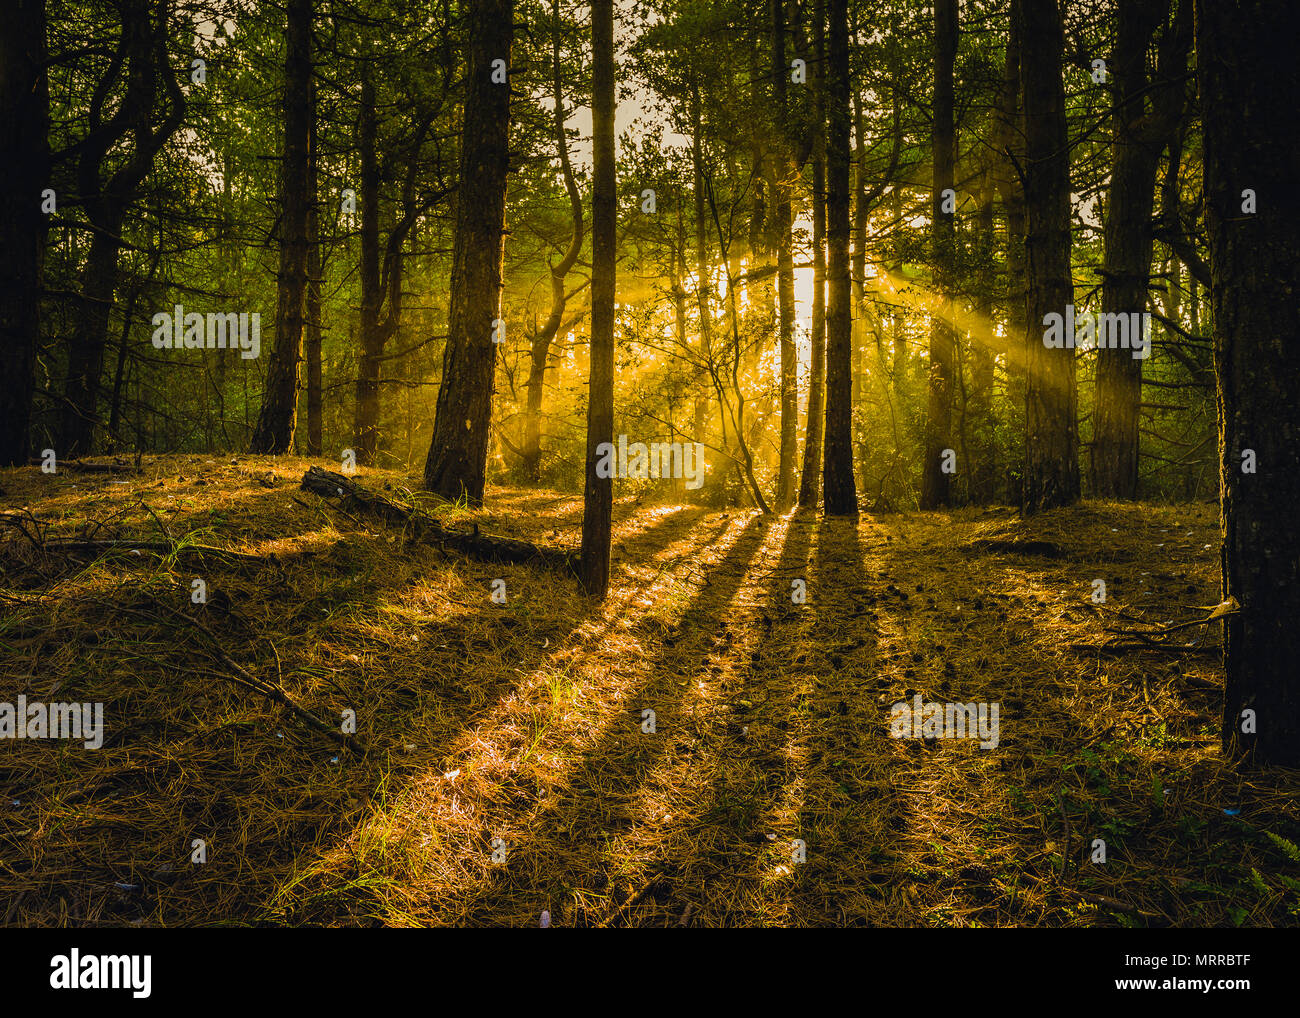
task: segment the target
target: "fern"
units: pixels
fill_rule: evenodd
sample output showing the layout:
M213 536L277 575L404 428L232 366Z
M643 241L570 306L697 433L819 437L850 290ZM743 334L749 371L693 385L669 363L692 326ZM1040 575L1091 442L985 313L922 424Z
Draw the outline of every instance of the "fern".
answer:
M1300 847L1291 841L1270 831L1264 832L1267 836L1289 859L1300 865Z

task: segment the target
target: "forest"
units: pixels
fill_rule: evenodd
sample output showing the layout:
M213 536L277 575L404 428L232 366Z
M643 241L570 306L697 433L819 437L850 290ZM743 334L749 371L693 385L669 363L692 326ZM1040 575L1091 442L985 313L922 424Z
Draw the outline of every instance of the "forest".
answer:
M8 0L0 40L0 927L1294 927L1300 925L1300 680L1291 646L1300 617L1300 72L1291 4L1268 0Z

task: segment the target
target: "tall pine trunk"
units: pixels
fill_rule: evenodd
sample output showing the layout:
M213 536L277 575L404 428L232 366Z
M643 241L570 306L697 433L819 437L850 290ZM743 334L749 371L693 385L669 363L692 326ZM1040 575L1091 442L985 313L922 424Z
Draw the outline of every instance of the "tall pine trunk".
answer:
M778 478L775 502L779 512L792 506L795 497L794 478L798 444L798 367L794 331L796 313L794 288L793 221L792 207L794 166L790 153L790 130L788 102L784 0L770 0L775 112L778 120L773 149L775 219L773 232L777 252L778 344L780 360L780 432Z
M825 122L825 0L816 0L814 8L816 58L814 75L815 99L815 117L812 160L813 164L812 208L813 228L813 291L810 340L811 348L809 390L806 423L806 436L798 502L801 508L816 509L820 498L825 392L826 289Z
M826 430L824 444L824 502L827 515L857 515L857 496L853 465L851 422L852 359L850 262L849 258L850 154L851 122L847 0L829 0L829 65L827 161L828 188L827 201L828 273Z
M1006 221L1005 247L1007 283L1006 287L1005 332L1001 346L1007 374L1007 404L1021 414L1025 406L1026 306L1024 237L1025 233L1024 190L1016 168L1024 162L1023 141L1024 127L1020 95L1020 58L1019 27L1014 16L1010 24L997 112L997 157L995 168L997 189L1004 208ZM1008 480L1019 478L1010 487L1009 501L1019 502L1024 470L1022 445L1013 455L1015 462L1009 465Z
M278 288L274 344L270 356L262 407L250 440L251 453L283 454L290 448L296 426L299 368L302 358L304 311L307 276L309 189L309 149L313 111L311 107L312 38L313 0L289 0L283 108L285 127L280 183L281 216Z
M468 71L448 317L448 334L431 443L424 470L424 486L452 501L465 497L473 505L482 505L496 358L493 328L500 306L507 178L509 167L510 86L508 73L494 82L494 61L503 61L508 72L513 37L514 0L478 0L470 6Z
M1186 38L1186 5L1182 4L1161 48L1160 77L1149 83L1145 58L1155 30L1170 5L1164 0L1133 0L1118 7L1115 54L1112 65L1116 98L1112 114L1114 135L1110 185L1104 235L1102 314L1139 314L1146 311L1153 244L1151 224L1159 156L1174 125L1169 118L1159 117L1162 97L1174 87L1182 89L1181 76L1176 85L1168 81L1171 70L1180 77L1185 68L1186 42L1179 46L1180 35ZM1094 430L1090 461L1090 479L1095 495L1133 500L1138 495L1139 425L1142 391L1142 360L1132 357L1132 350L1098 346Z
M956 334L951 322L954 304L951 297L956 211L944 211L947 195L954 187L956 148L954 116L953 69L958 38L957 0L935 0L934 9L934 111L932 129L933 169L931 213L936 289L941 300L940 313L932 317L931 324L927 417L920 503L923 510L946 506L952 502L949 450L953 450L952 425Z
M615 79L612 0L592 0L593 87L593 167L591 357L587 427L586 465L580 567L580 579L588 594L603 600L608 590L612 507L612 471L600 472L601 447L613 448L613 387L615 311L617 199L615 157Z
M360 341L354 425L354 440L357 463L369 465L374 462L378 449L380 417L380 381L381 359L387 336L383 334L381 316L384 297L380 260L380 175L377 147L377 116L371 66L364 66L362 73L358 127L360 166L361 229L360 234Z
M46 31L44 0L19 0L7 16L8 25L0 34L0 165L0 368L6 383L0 387L0 467L27 463L36 355L39 339L39 300L47 222L41 210L41 191L47 186L49 102L45 63Z
M1020 69L1025 125L1025 170L1027 291L1026 392L1026 460L1022 507L1028 513L1074 503L1080 495L1075 358L1073 346L1045 347L1043 337L1047 314L1065 316L1067 305L1072 305L1069 155L1063 83L1063 30L1058 0L1015 0L1021 31Z
M1211 299L1219 410L1223 597L1236 599L1240 612L1225 619L1225 693L1222 734L1225 752L1248 754L1257 765L1300 766L1300 689L1295 662L1294 633L1300 614L1300 532L1294 524L1300 502L1300 406L1295 392L1300 373L1300 211L1300 150L1294 143L1294 113L1300 105L1300 69L1294 54L1294 7L1284 0L1198 0L1196 7L1197 69L1203 108L1205 194L1211 268ZM1259 211L1243 211L1244 190L1254 191Z
M314 115L309 127L307 249L305 312L305 350L307 369L307 432L306 455L319 457L323 451L323 388L321 302L322 267L319 233L318 170L318 126ZM315 82L312 78L310 104L315 109Z
M573 225L569 245L560 262L549 269L552 295L551 311L546 321L533 337L530 346L530 367L527 381L522 464L525 476L534 481L539 480L541 456L541 425L546 371L552 344L562 325L567 301L565 289L566 277L575 264L581 249L584 229L582 203L568 152L561 71L561 26L558 0L552 0L552 77L554 108L552 122L563 181L570 204Z

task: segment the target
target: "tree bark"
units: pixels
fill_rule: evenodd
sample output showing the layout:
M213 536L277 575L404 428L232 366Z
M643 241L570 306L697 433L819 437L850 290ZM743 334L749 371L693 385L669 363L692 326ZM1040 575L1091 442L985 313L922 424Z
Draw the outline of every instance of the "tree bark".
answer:
M553 126L564 185L570 204L573 226L569 245L558 264L550 267L552 305L548 319L532 339L530 346L530 369L527 381L523 452L523 467L525 476L534 481L539 480L541 455L541 426L546 370L552 344L562 325L566 304L565 280L581 252L584 230L582 201L570 161L566 139L561 68L560 17L558 0L552 0L552 78L554 103Z
M6 28L0 32L0 163L0 368L6 383L0 387L0 466L26 465L28 457L36 355L39 345L39 305L47 221L41 210L41 192L47 185L49 154L48 144L49 100L46 67L46 25L44 0L16 0L16 7L9 12Z
M93 235L81 277L81 291L69 340L68 364L60 426L61 454L66 458L92 450L98 421L98 400L112 306L118 280L118 254L123 242L121 235L126 212L152 166L154 157L183 121L186 100L169 66L167 7L160 8L157 25L152 22L146 0L127 0L121 7L123 26L119 45L105 77L98 85L89 111L89 131L81 141L77 167L77 188ZM107 180L102 179L103 163L129 133L134 139L128 155ZM102 119L104 103L124 71L125 86L119 109L106 120ZM154 129L160 75L169 110Z
M283 107L285 126L280 182L281 207L279 265L274 345L269 358L263 403L250 440L251 453L283 454L289 450L296 426L299 371L302 355L305 295L307 280L309 157L311 123L314 113L311 102L313 0L289 0L287 7L287 34Z
M824 502L827 515L858 515L851 428L852 348L851 335L851 299L849 245L850 90L847 0L829 0L829 70L827 159L828 193L827 198L828 272L826 432L824 442Z
M1024 189L1018 172L1023 165L1023 145L1024 125L1020 97L1020 39L1018 21L1013 17L1009 29L1003 76L998 98L996 184L1006 216L1006 328L1000 351L1004 354L1007 377L1007 403L1021 412L1025 408L1026 306L1024 238L1025 234ZM1018 502L1023 481L1023 446L1008 469L1009 479L1018 478L1008 496L1011 501Z
M801 508L816 509L820 498L825 404L826 270L825 98L825 0L816 0L814 7L816 60L813 82L816 90L813 153L812 217L813 221L813 292L810 341L811 347L809 390L806 423L806 436L798 502Z
M954 114L953 69L958 39L957 0L934 0L934 55L935 67L932 142L933 173L931 213L936 289L941 300L940 313L931 319L927 416L920 507L925 510L952 505L951 474L945 470L945 452L954 448L952 435L953 385L955 370L956 334L952 324L953 249L955 238L955 211L944 212L945 191L954 189L956 150ZM969 470L970 464L962 464L963 469Z
M1118 6L1116 43L1112 69L1116 99L1112 113L1114 135L1111 176L1105 225L1102 312L1115 315L1146 312L1153 243L1151 221L1159 156L1174 125L1147 112L1147 102L1153 91L1146 72L1146 55L1156 29L1170 5L1162 0L1135 0ZM1139 422L1142 391L1142 360L1132 357L1132 350L1098 347L1094 430L1090 461L1091 485L1096 496L1134 500L1138 493ZM1190 26L1186 2L1180 4L1171 32L1183 36L1182 50L1172 72L1180 76L1176 86L1181 91ZM1166 79L1160 87L1169 90L1169 50L1163 46L1158 74Z
M372 67L363 66L358 123L361 215L360 244L360 341L354 426L354 441L357 464L372 465L378 449L380 414L380 377L381 359L387 338L382 327L381 314L384 298L380 260L380 173L377 146L377 121Z
M1025 167L1027 291L1026 467L1021 505L1027 514L1076 502L1080 495L1075 360L1073 347L1047 348L1042 340L1046 314L1063 315L1073 302L1070 220L1070 169L1063 82L1063 30L1058 0L1015 0L1021 31L1020 71L1025 123L1026 162Z
M319 234L318 166L319 162L317 118L313 115L310 122L308 153L307 276L305 302L305 349L307 369L307 432L306 455L319 457L323 451L323 386L321 301L322 268ZM310 82L310 106L316 110L314 77Z
M770 0L775 113L778 120L772 158L774 173L774 243L777 253L778 346L780 361L780 434L778 476L775 503L778 511L784 511L794 503L795 462L798 450L798 365L794 334L795 316L792 201L794 168L790 153L790 132L787 83L790 72L786 62L786 33L784 0Z
M1197 70L1203 107L1204 181L1211 269L1211 296L1219 410L1223 597L1236 599L1240 612L1225 619L1225 694L1222 727L1224 752L1245 755L1255 764L1300 767L1300 686L1295 665L1295 627L1300 614L1300 534L1293 522L1300 501L1300 407L1294 392L1300 373L1300 204L1295 187L1300 175L1300 151L1294 143L1294 116L1300 104L1300 67L1294 59L1294 6L1284 0L1198 0L1196 7ZM1256 214L1242 211L1244 189L1254 190L1259 204ZM1257 472L1246 472L1245 450L1253 450Z
M452 501L464 497L473 505L482 505L497 346L492 340L493 323L500 311L507 177L509 168L510 84L493 82L493 60L504 60L508 73L513 37L514 0L476 0L470 9L468 90L465 106L446 348L435 416L433 436L424 471L424 487Z
M591 362L587 424L586 468L579 578L588 594L603 601L608 591L612 510L612 476L599 477L600 445L613 442L613 392L617 208L615 134L614 0L592 0L593 94L593 162Z

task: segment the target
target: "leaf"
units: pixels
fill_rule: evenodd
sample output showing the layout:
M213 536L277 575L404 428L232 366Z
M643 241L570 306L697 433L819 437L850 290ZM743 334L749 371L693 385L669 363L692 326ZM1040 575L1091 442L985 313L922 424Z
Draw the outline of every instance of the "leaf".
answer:
M1287 839L1270 831L1266 831L1265 834L1284 854L1294 862L1300 864L1300 847Z

